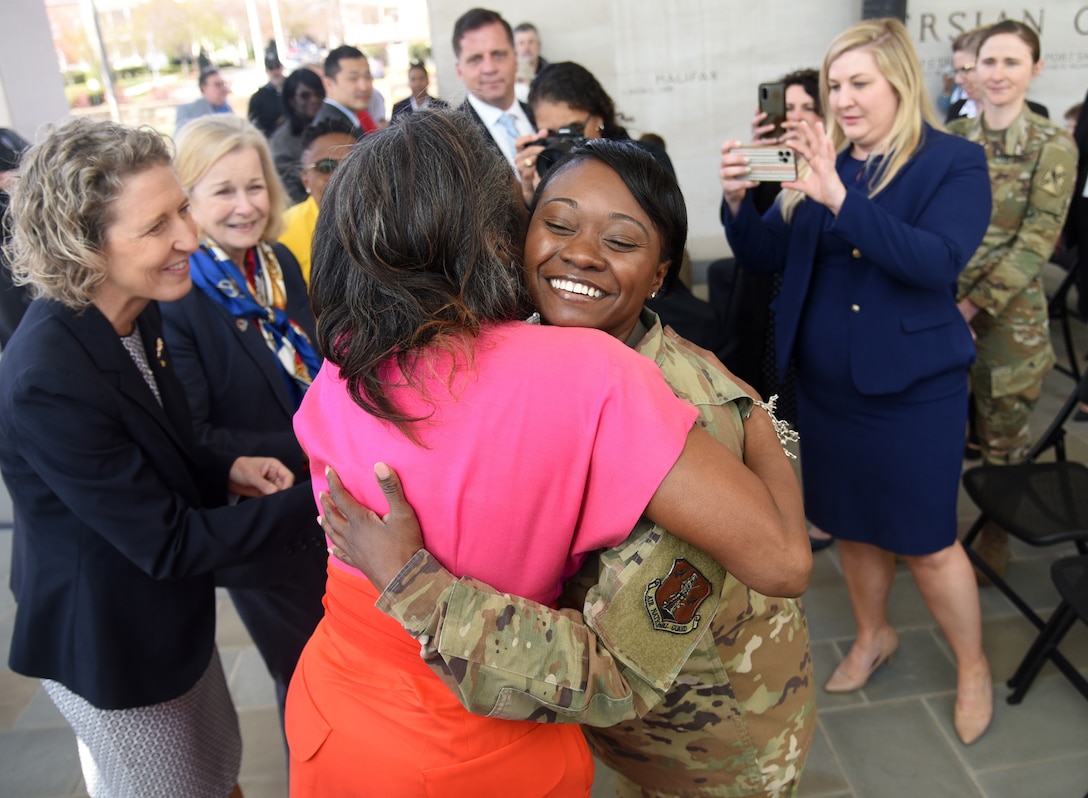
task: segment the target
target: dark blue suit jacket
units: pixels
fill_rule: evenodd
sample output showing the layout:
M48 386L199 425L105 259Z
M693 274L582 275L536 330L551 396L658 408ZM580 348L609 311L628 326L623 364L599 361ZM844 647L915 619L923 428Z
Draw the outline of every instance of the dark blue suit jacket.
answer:
M215 629L214 570L262 558L279 559L312 536L313 501L308 483L263 499L225 506L228 473L235 454L217 453L196 444L183 390L172 370L170 349L161 346L161 318L154 302L136 320L164 404L158 403L107 319L93 306L78 314L53 301L34 301L0 360L0 467L16 509L11 582L17 605L10 655L10 668L25 675L58 681L100 708L113 709L155 704L179 696L192 687L210 662Z
M295 405L281 368L258 328L247 322L242 323L195 285L188 295L178 301L161 304L165 340L172 354L174 370L185 387L198 443L217 450L234 452L239 455L276 457L293 471L300 482L309 478L305 457L292 429ZM304 557L230 569L217 575L217 584L232 587L259 587L281 583L296 576L299 568L314 571L304 559L317 561L317 575L323 582L325 549L311 549ZM315 326L307 291L297 260L283 244L272 245L284 275L288 313L315 342ZM320 533L316 523L309 523L311 533Z
M782 375L793 351L812 273L820 235L835 235L854 248L849 280L850 294L841 311L848 316L850 372L856 389L867 395L898 393L925 378L970 365L976 352L970 332L955 304L956 278L977 249L988 226L991 210L990 180L982 147L926 126L923 145L889 185L874 198L850 188L837 218L824 206L807 199L798 206L791 224L784 223L776 205L761 219L748 195L735 219L723 203L723 221L729 242L743 267L757 271L783 271L782 287L775 302L776 362ZM847 155L839 155L839 166Z
M244 455L274 456L282 461L301 479L306 477L303 453L293 433L292 420L296 407L287 387L283 372L257 326L237 319L195 285L185 298L161 305L166 343L172 352L174 369L186 390L198 440L203 445ZM305 284L297 260L283 244L272 245L284 275L288 315L315 341L315 325Z

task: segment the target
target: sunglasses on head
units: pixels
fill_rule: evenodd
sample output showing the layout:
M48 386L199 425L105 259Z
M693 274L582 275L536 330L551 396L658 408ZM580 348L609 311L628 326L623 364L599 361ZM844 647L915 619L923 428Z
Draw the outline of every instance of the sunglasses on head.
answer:
M332 174L339 164L339 161L331 158L324 158L306 166L306 169L313 170L325 175Z

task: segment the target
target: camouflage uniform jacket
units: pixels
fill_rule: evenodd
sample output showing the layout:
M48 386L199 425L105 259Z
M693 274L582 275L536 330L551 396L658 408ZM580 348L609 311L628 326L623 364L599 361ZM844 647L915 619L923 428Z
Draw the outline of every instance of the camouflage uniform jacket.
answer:
M1068 132L1026 108L1005 131L988 131L983 125L983 117L956 120L950 130L985 147L991 178L993 205L991 222L978 250L959 277L957 299L967 298L982 310L971 323L978 337L978 362L975 370L988 373L992 397L1017 393L1040 379L1053 364L1045 296L1042 283L1042 268L1051 256L1070 204L1076 176L1077 149Z
M422 655L471 711L501 718L584 723L594 754L635 783L657 795L702 796L793 795L815 728L814 689L807 624L800 600L767 597L746 588L704 553L644 520L621 546L604 552L588 566L589 588L577 610L555 610L490 588L470 578L456 579L424 551L417 553L385 591L377 605L420 639ZM643 319L650 329L636 349L657 362L674 392L700 409L699 423L736 453L742 456L743 420L752 405L738 387L705 361L682 350L663 336L660 324L651 313Z

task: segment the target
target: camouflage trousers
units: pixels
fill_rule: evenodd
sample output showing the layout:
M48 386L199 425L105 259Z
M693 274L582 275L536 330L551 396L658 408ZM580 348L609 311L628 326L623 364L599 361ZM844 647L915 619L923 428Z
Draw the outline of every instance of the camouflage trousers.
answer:
M975 391L972 381L972 394L977 412L977 431L984 462L991 465L1008 465L1020 462L1028 451L1031 442L1029 424L1030 416L1041 394L1041 377L1038 383L1014 394L996 397Z
M616 772L616 798L685 798L682 795L644 788L635 782L629 779L622 774ZM793 798L797 793L798 781L795 780L772 793L762 792L751 794L750 798ZM689 796L692 793L684 793Z
M1029 418L1040 396L1043 379L1054 365L1054 354L1050 344L1048 328L1033 321L1014 323L1021 320L1013 319L1002 324L976 325L978 354L976 362L970 369L970 387L977 414L977 429L984 460L987 464L1001 465L1018 463L1024 457L1030 445Z

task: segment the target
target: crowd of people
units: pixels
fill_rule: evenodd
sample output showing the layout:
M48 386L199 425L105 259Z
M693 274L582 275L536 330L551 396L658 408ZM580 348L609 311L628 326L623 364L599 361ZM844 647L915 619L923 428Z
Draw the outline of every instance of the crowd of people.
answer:
M239 796L240 731L215 642L215 587L226 588L274 680L289 757L290 795L589 796L595 756L616 770L619 796L796 796L816 730L816 692L803 595L816 551L836 541L858 635L822 689L833 694L860 690L900 645L886 614L897 557L904 560L957 660L954 731L969 746L991 725L994 687L983 648L978 586L955 524L969 406L985 462L1015 464L1031 442L1027 421L1053 359L1041 274L1064 233L1067 252L1084 252L1085 122L1072 135L1026 97L1042 66L1037 33L1009 20L957 37L947 103L931 103L908 31L897 19L864 20L835 37L820 66L784 76L785 113L777 128L757 112L749 141L793 150L796 179L758 183L736 139L721 144L719 219L742 274L747 335L729 369L717 356L720 329L683 285L689 213L661 139L632 140L603 84L580 64L541 59L538 29L477 7L458 18L450 38L466 99L455 108L430 94L426 65L410 65L410 95L386 110L363 51L346 44L288 75L273 52L244 120L227 104L229 85L214 65L200 70L200 99L178 107L174 149L158 132L78 119L55 126L35 145L0 130L0 194L9 205L0 367L0 468L14 505L12 670L38 679L75 732L90 796ZM998 572L1008 555L1003 529L987 527L979 551ZM797 435L780 414L801 430L803 487L790 462Z

